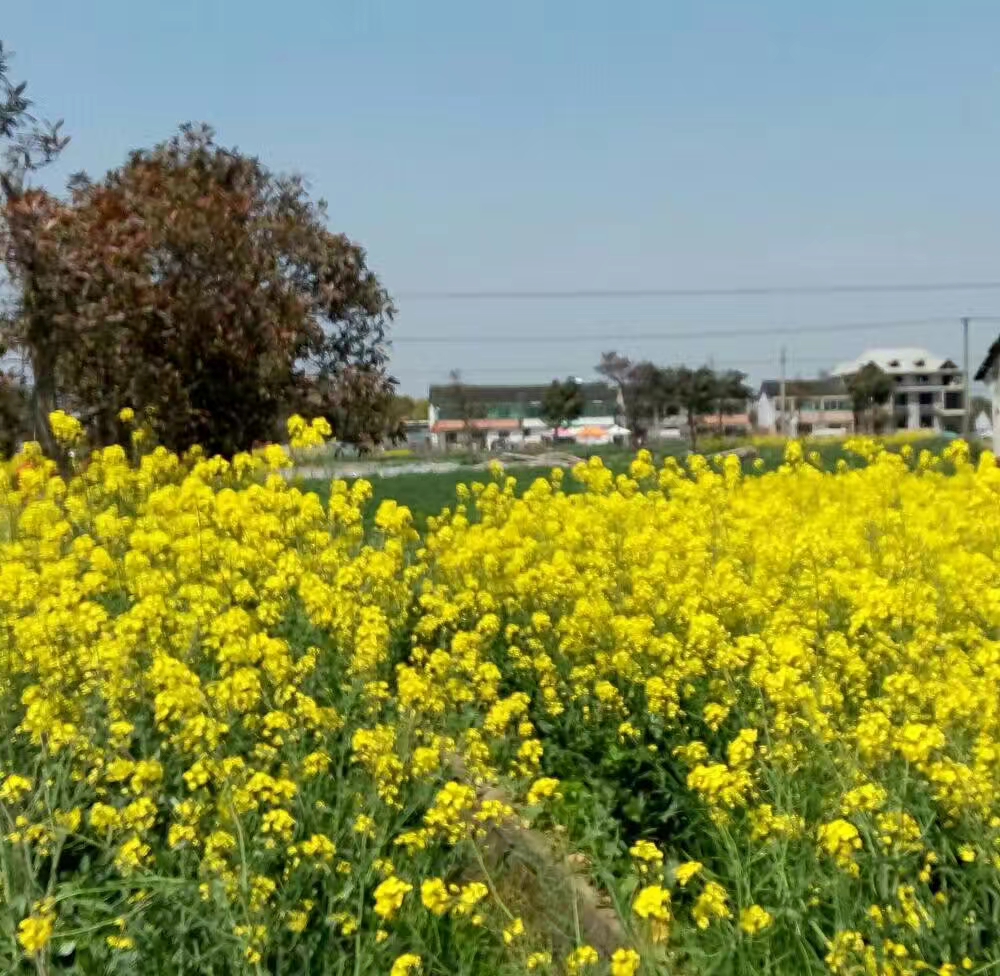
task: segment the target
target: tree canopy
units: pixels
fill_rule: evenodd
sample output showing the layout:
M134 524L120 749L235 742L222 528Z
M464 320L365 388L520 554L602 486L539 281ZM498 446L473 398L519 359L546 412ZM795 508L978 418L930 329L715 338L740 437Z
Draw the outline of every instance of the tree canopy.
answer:
M69 140L61 132L62 121L52 123L41 121L32 113L33 104L27 95L27 82L13 82L9 74L9 56L0 40L0 193L5 200L23 193L28 175L52 161L65 147Z
M892 395L893 385L891 378L874 361L865 365L846 381L851 398L853 410L857 422L862 418L867 417L870 429L874 430L876 408L886 403Z
M554 379L546 391L542 400L540 417L558 434L559 429L564 428L582 415L585 405L585 401L580 383L571 377L564 380Z
M731 412L741 412L746 410L746 405L753 395L753 390L747 385L745 372L734 369L728 369L715 373L715 407L719 420L720 432L722 427L722 419L725 414Z
M707 366L696 367L676 366L662 367L648 361L635 362L614 352L606 352L596 368L597 372L613 381L619 388L625 407L625 418L634 442L641 441L647 429L665 416L679 414L684 416L692 446L696 446L699 420L716 410L720 416L732 408L742 409L752 392L746 384L746 375L736 370L718 372Z
M417 398L407 395L396 395L395 408L401 420L406 421L427 421L429 414L429 401L425 398Z
M659 368L648 362L634 363L629 357L610 351L602 354L601 362L595 367L596 372L611 381L618 389L623 409L623 418L633 445L640 443L645 436L648 420L659 412L664 403L663 393Z
M208 127L186 126L175 137L148 150L137 151L98 182L77 178L65 202L39 190L8 200L4 255L11 275L25 295L11 338L28 353L43 410L70 404L86 422L98 443L117 438L116 416L124 406L152 410L159 439L174 449L197 443L226 454L272 437L284 407L310 383L341 408L341 438L375 442L388 432L362 417L373 403L392 400L395 382L387 373L387 329L394 307L359 245L327 229L325 203L311 201L300 177L275 175L256 158L219 146Z
M328 420L338 441L356 446L361 453L368 453L382 443L402 440L405 435L404 425L405 413L393 390L393 384L378 370L348 365L339 370L336 375L311 378L305 382L306 393L296 411L306 415L321 416Z
M665 391L665 397L671 408L685 417L692 448L696 448L699 418L711 412L717 400L720 386L717 376L711 368L704 366L693 368L682 365L668 368L663 371L662 385Z

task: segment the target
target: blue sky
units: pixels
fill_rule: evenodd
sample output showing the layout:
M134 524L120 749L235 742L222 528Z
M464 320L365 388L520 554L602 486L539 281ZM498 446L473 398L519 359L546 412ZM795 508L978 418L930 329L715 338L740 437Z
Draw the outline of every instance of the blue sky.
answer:
M186 119L212 123L223 142L257 154L276 169L302 171L329 204L331 224L361 242L399 304L392 364L407 391L417 392L459 367L471 382L544 381L557 374L587 375L605 347L664 362L744 364L755 379L776 373L779 346L787 344L791 373L810 375L871 345L925 345L944 355L961 356L959 315L1000 315L1000 290L938 293L491 301L450 301L412 298L414 292L487 289L669 288L1000 279L1000 5L993 0L847 0L827 5L790 0L601 3L510 0L506 3L294 0L173 0L169 3L41 1L7 5L0 33L43 113L64 118L73 142L48 182L57 185L74 169L100 173L134 147L162 140ZM617 341L615 335L769 328L802 328L793 335ZM908 320L914 325L809 333L810 325ZM986 349L1000 323L973 325L973 358ZM454 343L421 343L430 335L454 337Z

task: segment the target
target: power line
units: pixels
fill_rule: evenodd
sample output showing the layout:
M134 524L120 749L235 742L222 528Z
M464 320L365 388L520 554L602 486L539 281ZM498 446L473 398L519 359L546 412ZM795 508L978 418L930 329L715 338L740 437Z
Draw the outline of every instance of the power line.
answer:
M538 333L475 336L467 335L398 336L392 340L393 344L436 344L459 343L467 344L546 343L564 344L568 342L594 341L619 343L623 342L703 339L707 340L775 336L796 336L808 333L863 331L954 323L955 319L940 316L935 318L821 324L808 326L755 327L748 329L705 329L694 331L628 333L617 332L583 335L546 336Z
M779 295L807 295L946 292L1000 290L1000 281L985 281L874 283L844 283L820 285L790 285L744 286L713 288L589 288L558 290L535 289L451 290L405 291L394 296L401 301L494 301L653 298L694 297L749 297Z
M565 367L554 368L548 367L511 365L504 367L491 366L487 367L471 367L461 371L463 375L485 373L493 374L522 373L544 374L549 376L562 375L567 372ZM716 366L752 366L756 367L777 365L779 360L774 357L767 359L735 359L716 360ZM442 367L416 367L403 370L408 374L448 376L452 370ZM789 356L789 363L794 364L819 363L829 363L829 357L803 357Z

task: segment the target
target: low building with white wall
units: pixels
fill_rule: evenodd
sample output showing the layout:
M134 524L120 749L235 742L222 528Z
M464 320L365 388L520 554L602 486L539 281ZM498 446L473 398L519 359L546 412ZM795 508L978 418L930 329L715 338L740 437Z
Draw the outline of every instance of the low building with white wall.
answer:
M993 450L994 455L1000 457L1000 336L993 343L975 375L975 381L986 383L990 390L992 405L992 421L989 427L992 436Z
M784 382L784 400L782 400L782 383L778 380L765 380L761 385L756 405L757 428L768 433L783 433L789 436L845 436L854 431L854 419L851 398L844 379L838 375L811 379L791 379Z
M471 444L489 450L541 444L559 437L592 444L609 443L627 436L627 432L616 424L615 418L619 410L617 390L604 383L580 383L580 389L584 402L584 413L565 428L555 431L541 418L542 406L548 386L487 386L455 383L431 386L429 392L429 420L432 443L439 449L455 448Z

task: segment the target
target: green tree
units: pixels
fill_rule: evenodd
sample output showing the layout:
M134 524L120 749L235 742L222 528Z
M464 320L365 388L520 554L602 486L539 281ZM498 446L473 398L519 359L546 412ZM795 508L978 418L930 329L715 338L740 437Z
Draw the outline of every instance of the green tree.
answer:
M717 412L718 428L720 435L723 431L725 413L745 411L747 403L753 395L753 391L746 383L746 374L736 369L729 369L715 373L715 407Z
M633 423L637 434L637 442L644 441L649 429L656 429L663 417L670 414L672 407L671 392L668 386L668 371L648 361L641 361L632 367L630 375L630 395L632 400L634 417Z
M580 383L571 377L564 380L554 379L544 395L542 402L540 416L554 431L557 437L560 428L565 428L583 414L585 401Z
M401 420L406 421L427 421L429 414L429 404L426 399L414 398L407 395L398 395L395 399L395 408Z
M672 409L684 416L687 424L692 450L697 449L698 419L711 413L715 404L718 390L718 380L714 371L706 366L692 368L683 366L670 367L663 371L662 380L665 398Z
M640 373L631 359L611 350L602 354L601 360L595 368L596 372L608 380L617 388L621 407L621 415L625 425L629 430L633 446L641 442L643 432L640 428L643 405L641 401L643 392Z
M9 269L27 296L14 339L29 356L44 410L53 408L57 392L73 405L99 443L118 437L116 417L121 407L154 408L158 435L167 446L180 449L196 442L228 454L272 436L276 422L308 376L315 378L323 395L342 405L347 429L363 443L382 438L374 405L394 396L396 382L387 374L386 336L394 307L359 245L327 229L325 204L310 200L300 177L274 175L255 158L217 145L208 127L185 126L177 136L149 150L140 150L98 182L76 179L65 202L43 193L21 201L9 223L5 252Z
M856 428L860 429L862 420L867 419L869 432L874 432L876 410L890 399L893 389L892 379L875 362L869 362L847 380L847 386L851 398Z
M465 444L470 447L474 446L474 419L475 407L470 392L462 379L461 370L453 369L450 373L450 394L454 411L463 424L462 433Z
M27 96L27 82L16 83L9 77L9 57L0 39L0 190L5 201L18 198L25 192L28 176L54 160L68 144L69 139L61 134L62 121L51 123L39 120L32 112L33 104Z

